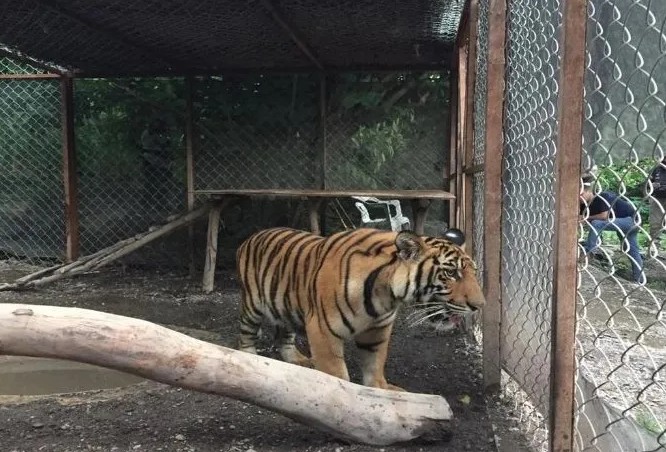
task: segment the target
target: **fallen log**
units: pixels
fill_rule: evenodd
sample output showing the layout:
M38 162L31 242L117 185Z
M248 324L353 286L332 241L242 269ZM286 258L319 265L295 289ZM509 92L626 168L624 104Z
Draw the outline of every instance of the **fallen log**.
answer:
M318 371L208 343L143 320L84 309L36 305L0 304L0 354L66 359L115 369L167 384L202 392L223 395L275 411L295 420L348 440L375 445L387 445L419 438L431 440L447 439L449 433L447 429L452 413L445 399L440 396L370 388L342 380Z
M205 216L211 208L210 203L167 222L159 226L153 227L148 231L121 241L87 256L82 257L76 261L47 268L25 276L11 283L0 284L0 290L21 290L39 286L68 277L96 270L135 251L149 243L191 223L201 217ZM225 200L224 205L229 202Z

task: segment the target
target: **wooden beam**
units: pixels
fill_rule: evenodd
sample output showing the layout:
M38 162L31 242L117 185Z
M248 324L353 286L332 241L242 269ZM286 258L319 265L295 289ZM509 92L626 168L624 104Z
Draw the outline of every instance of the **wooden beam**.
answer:
M489 8L488 52L487 69L487 102L486 111L481 114L486 114L485 184L484 203L484 260L485 276L484 287L487 303L483 310L483 362L484 384L488 391L499 390L501 373L500 337L501 307L501 259L502 203L502 173L504 144L503 127L504 113L505 79L506 0L490 0Z
M296 30L287 22L282 13L270 0L260 0L261 4L266 8L274 20L285 30L292 40L302 52L320 71L324 71L324 67L309 46Z
M61 121L63 156L63 175L65 206L66 246L65 253L66 260L70 262L77 259L80 251L79 238L78 186L74 128L74 114L73 81L71 77L61 77Z
M464 208L464 231L467 238L467 251L474 256L474 245L473 241L474 221L473 185L474 177L474 115L475 101L477 41L478 0L469 0L468 5L469 11L467 27L467 88L463 138L464 164L462 168L464 181L464 197L462 201Z
M33 0L37 3L48 10L56 14L66 18L86 28L96 34L101 35L108 40L121 44L126 47L140 52L146 57L165 64L174 68L183 67L187 67L186 64L174 61L171 57L154 48L138 44L124 37L119 35L117 31L109 29L63 7L60 2L52 0Z
M575 381L576 377L575 352L575 332L577 289L577 266L578 212L580 188L583 122L587 4L587 0L565 0L563 4L563 22L560 38L561 57L559 81L557 147L556 162L555 229L553 240L554 259L551 346L550 413L550 450L554 452L568 452L573 450Z
M261 74L276 75L309 74L321 71L313 70L313 66L287 67L264 66L250 67L228 67L186 68L175 69L168 71L129 71L125 72L111 71L94 71L78 70L71 75L77 78L146 78L169 77L204 76L243 75ZM359 64L347 66L325 66L326 74L341 73L365 73L370 72L378 74L402 72L420 72L429 71L438 72L450 70L453 52L444 51L440 62L405 65Z

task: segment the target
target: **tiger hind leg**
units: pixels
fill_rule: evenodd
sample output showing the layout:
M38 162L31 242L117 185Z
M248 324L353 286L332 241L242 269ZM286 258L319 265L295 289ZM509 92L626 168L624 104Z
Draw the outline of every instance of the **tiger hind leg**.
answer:
M261 328L262 318L262 314L249 307L244 296L240 316L240 333L238 339L238 350L253 354L257 354L256 344L258 340Z

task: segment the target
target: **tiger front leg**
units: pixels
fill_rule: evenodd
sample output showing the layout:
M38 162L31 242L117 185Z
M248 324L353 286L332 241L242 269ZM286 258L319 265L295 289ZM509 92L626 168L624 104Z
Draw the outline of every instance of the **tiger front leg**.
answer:
M406 391L402 388L388 383L385 378L384 371L393 324L391 324L381 327L376 327L362 333L358 334L355 338L356 345L360 353L363 384L367 386L400 391Z
M306 325L306 333L315 370L316 369L344 380L349 381L349 373L344 358L344 343L342 339L336 336L326 327L320 328L319 321L313 316Z

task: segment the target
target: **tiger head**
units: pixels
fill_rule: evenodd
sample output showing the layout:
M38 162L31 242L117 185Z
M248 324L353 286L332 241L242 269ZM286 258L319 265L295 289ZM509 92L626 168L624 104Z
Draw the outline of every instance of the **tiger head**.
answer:
M444 237L422 237L410 231L403 231L397 234L395 241L398 256L406 270L407 285L411 287L407 301L411 301L416 310L413 315L417 317L417 323L436 317L447 319L473 314L485 305L485 299L477 279L475 262L464 250L465 239L463 233L455 228L445 232Z

